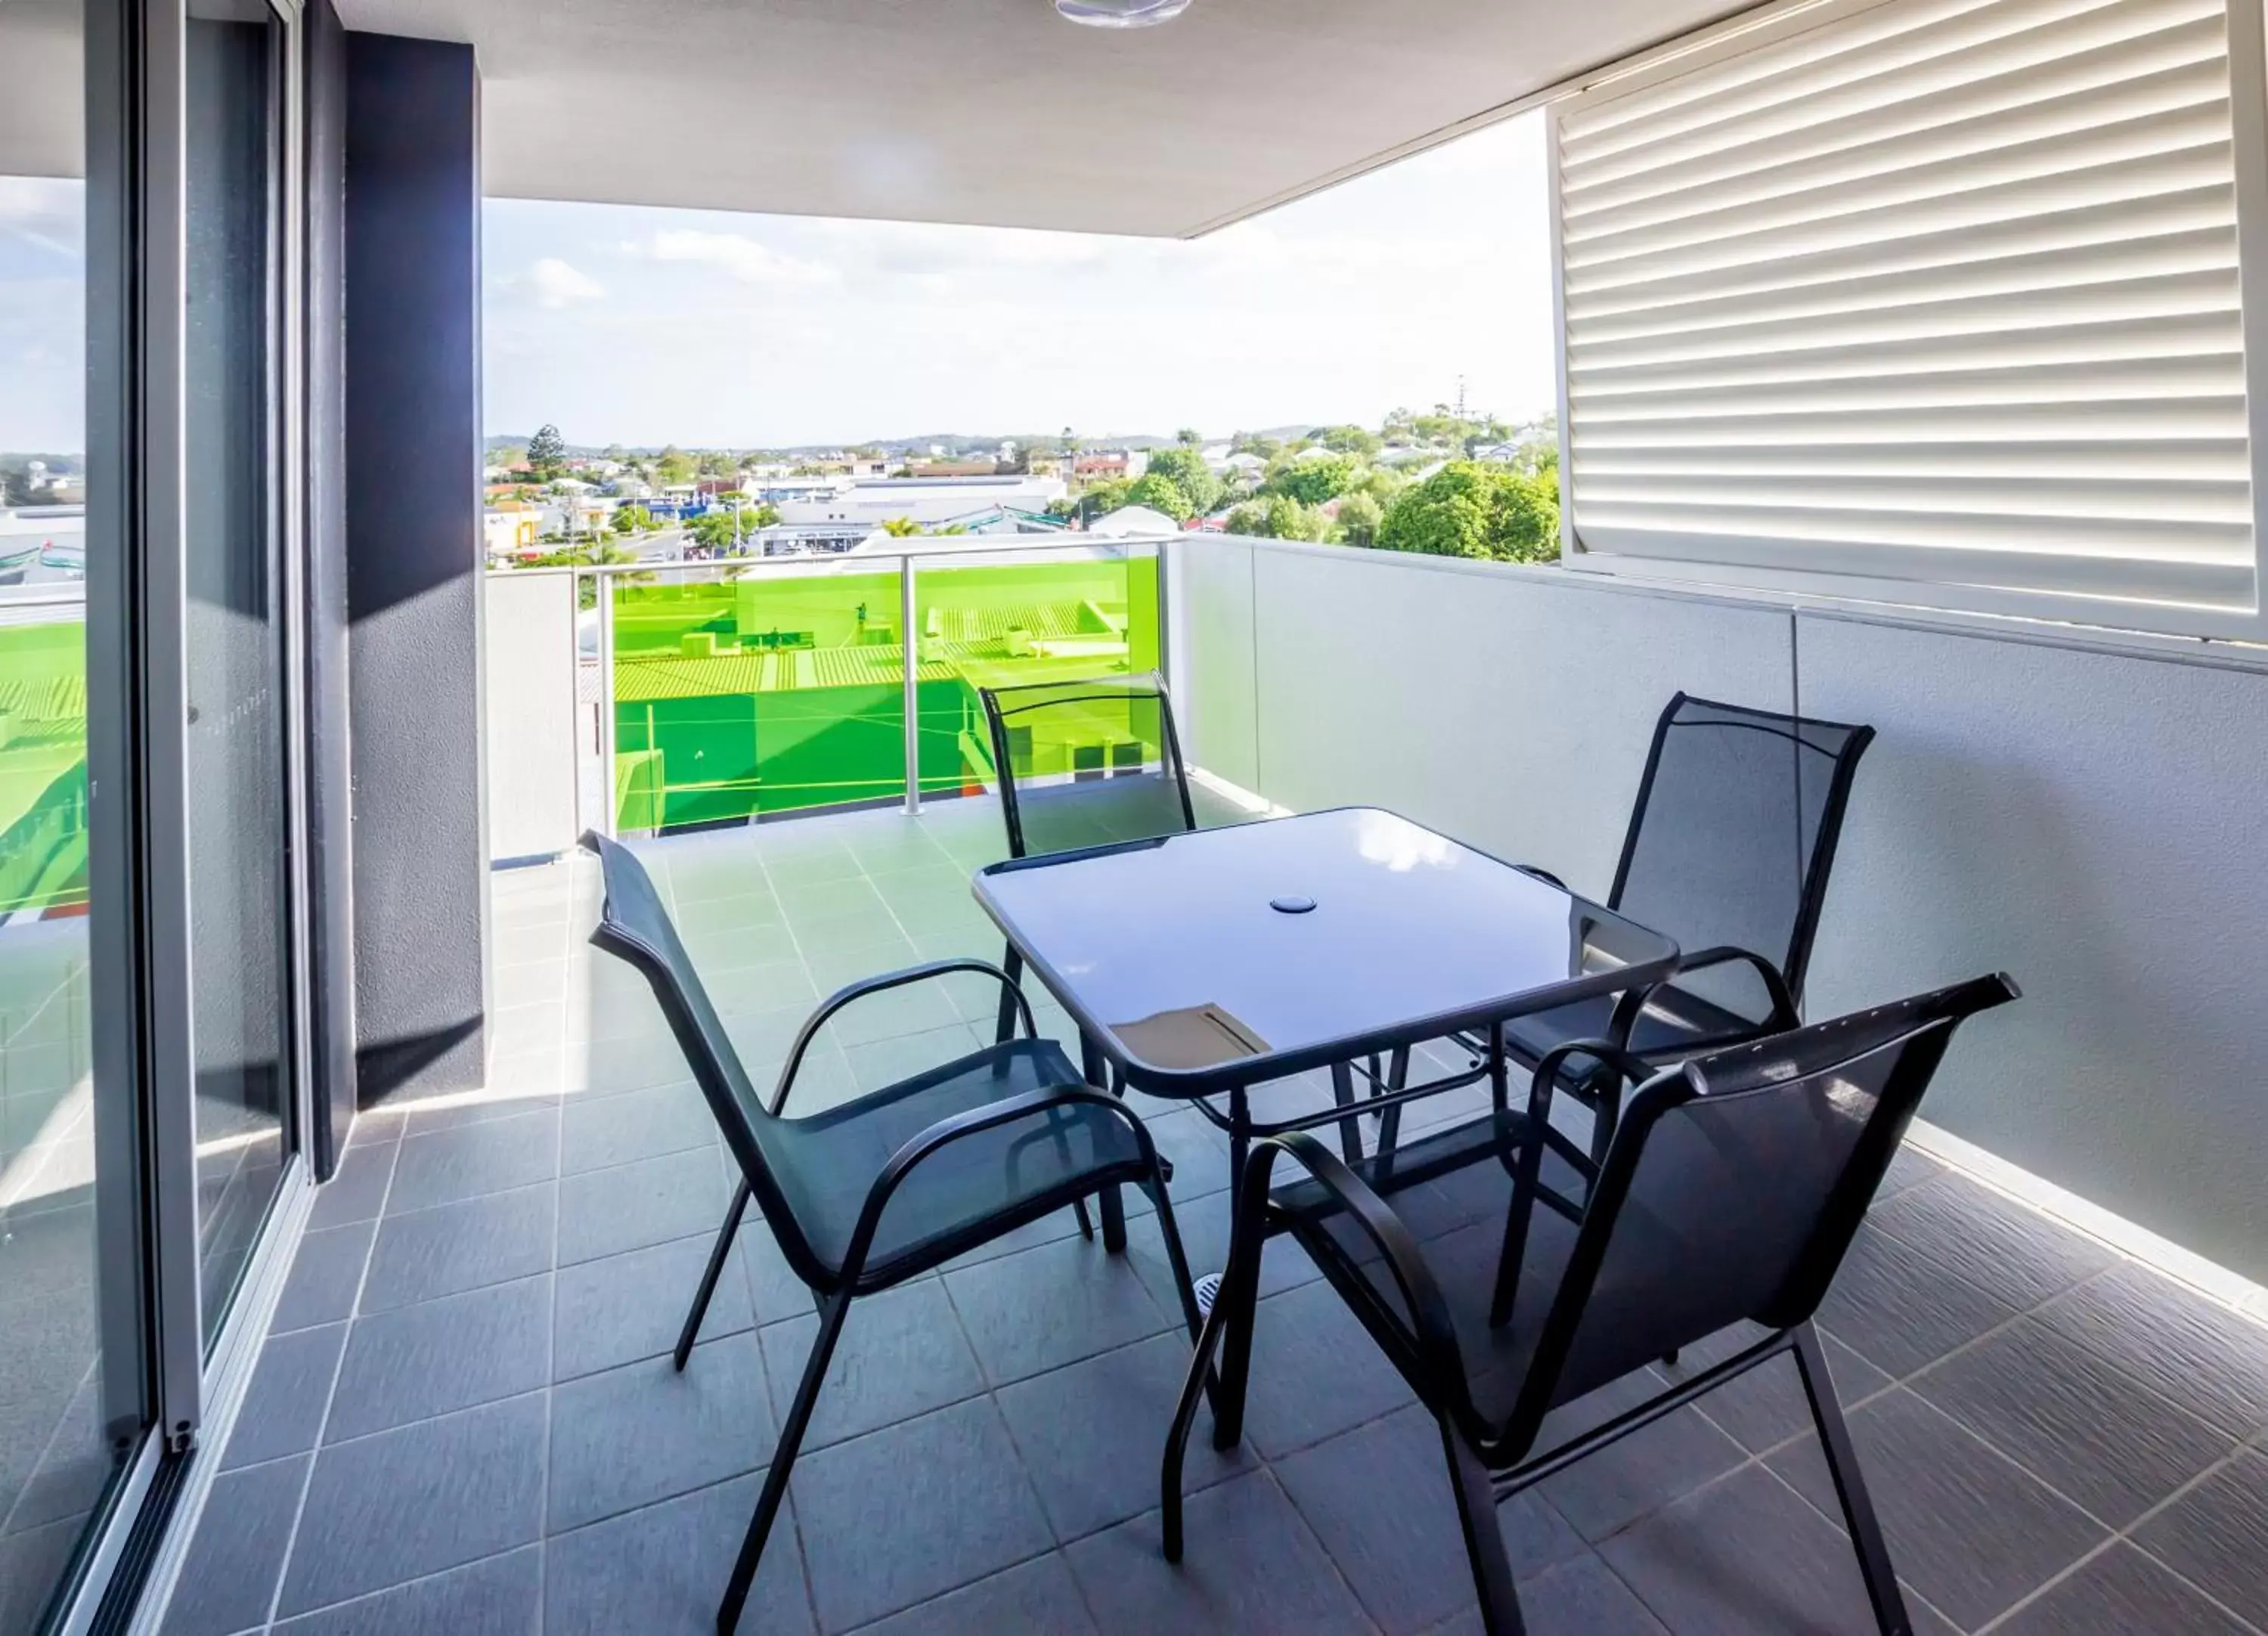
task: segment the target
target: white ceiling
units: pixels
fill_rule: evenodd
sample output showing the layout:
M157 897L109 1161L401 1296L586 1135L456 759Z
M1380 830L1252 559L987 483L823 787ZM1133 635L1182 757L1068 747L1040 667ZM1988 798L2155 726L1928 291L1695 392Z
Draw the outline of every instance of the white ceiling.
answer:
M475 43L482 76L485 185L491 195L929 220L1157 235L1185 235L1296 194L1473 116L1739 8L1737 0L1195 0L1182 18L1153 30L1101 31L1060 21L1049 0L339 0L349 27Z

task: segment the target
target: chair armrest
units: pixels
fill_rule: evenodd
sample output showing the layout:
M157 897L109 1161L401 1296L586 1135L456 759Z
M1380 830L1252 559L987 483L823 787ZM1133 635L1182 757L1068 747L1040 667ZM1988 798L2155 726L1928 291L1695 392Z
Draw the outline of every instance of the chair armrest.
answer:
M1759 954L1734 946L1719 946L1682 956L1676 972L1669 981L1691 972L1727 964L1746 964L1757 973L1764 984L1772 1013L1763 1025L1775 1034L1800 1025L1800 1016L1785 977L1778 969Z
M1088 1086L1059 1086L1035 1090L940 1120L909 1139L892 1155L871 1187L844 1256L840 1275L847 1285L859 1278L875 1232L887 1204L903 1181L924 1160L968 1137L1057 1109L1084 1104L1105 1110L1123 1122L1135 1136L1145 1162L1154 1170L1160 1162L1152 1140L1143 1122L1120 1102L1103 1092Z
M1268 1148L1278 1149L1299 1164L1319 1186L1347 1212L1379 1251L1395 1282L1412 1321L1412 1337L1427 1373L1462 1384L1465 1379L1460 1348L1446 1301L1407 1227L1376 1192L1337 1155L1309 1132L1295 1131L1262 1140L1248 1157L1242 1198L1246 1208L1264 1208L1268 1188Z
M856 1001L905 985L957 974L973 974L991 976L1012 995L1027 1038L1036 1037L1036 1028L1030 1007L1017 982L998 967L976 958L959 958L932 962L852 983L830 996L812 1013L797 1035L776 1086L770 1110L776 1116L783 1112L792 1084L807 1050L816 1035L836 1013Z

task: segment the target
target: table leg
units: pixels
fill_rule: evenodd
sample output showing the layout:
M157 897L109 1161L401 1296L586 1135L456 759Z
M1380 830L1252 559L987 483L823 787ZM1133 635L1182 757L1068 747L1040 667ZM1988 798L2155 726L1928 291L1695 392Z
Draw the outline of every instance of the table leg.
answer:
M1250 1146L1248 1103L1246 1089L1241 1086L1229 1092L1230 1131L1230 1206L1232 1230L1235 1216L1235 1198L1243 1180ZM1195 1279L1194 1289L1200 1312L1209 1315L1223 1285L1222 1272L1208 1272Z
M1015 1037L1018 1018L1013 995L1004 986L1000 994L995 1043L1005 1043ZM1008 944L1003 955L1002 969L1012 982L1020 985L1023 969L1022 956L1012 944Z
M1376 1141L1377 1150L1381 1156L1391 1154L1397 1146L1403 1105L1398 1103L1386 1109L1381 1116ZM1410 1054L1410 1047L1401 1046L1395 1049L1391 1054L1387 1072L1386 1087L1388 1091L1400 1091L1407 1087Z
M1360 1165L1363 1158L1359 1121L1350 1064L1334 1063L1330 1071L1334 1101L1336 1106L1348 1111L1349 1116L1338 1121L1343 1157L1351 1167Z
M1109 1254L1124 1254L1128 1244L1123 1200L1121 1188L1115 1183L1101 1190L1099 1197L1104 1247ZM1082 1071L1088 1083L1097 1089L1111 1094L1115 1091L1103 1052L1092 1035L1081 1029Z

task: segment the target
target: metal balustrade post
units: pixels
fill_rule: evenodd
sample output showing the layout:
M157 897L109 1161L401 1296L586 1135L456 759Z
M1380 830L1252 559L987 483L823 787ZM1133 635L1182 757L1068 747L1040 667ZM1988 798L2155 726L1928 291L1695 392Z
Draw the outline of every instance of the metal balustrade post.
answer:
M615 647L615 582L606 575L593 575L596 585L598 667L600 681L598 734L600 796L603 805L600 832L610 838L616 838L618 828L616 752Z
M578 836L585 827L584 792L582 772L581 727L579 615L582 574L571 573L568 608L570 624L570 685L571 734L571 785L572 794L571 831Z
M921 809L919 755L918 690L919 645L915 628L917 596L917 569L914 556L909 553L901 556L901 627L905 769L904 810L908 815L917 815Z

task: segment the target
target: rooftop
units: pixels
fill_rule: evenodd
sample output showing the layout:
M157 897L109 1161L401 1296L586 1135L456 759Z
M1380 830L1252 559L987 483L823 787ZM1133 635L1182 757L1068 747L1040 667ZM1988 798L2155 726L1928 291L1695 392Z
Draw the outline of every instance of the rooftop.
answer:
M686 1374L666 1359L726 1198L729 1161L641 978L585 944L598 909L595 866L574 859L496 876L495 1062L487 1090L362 1116L339 1177L320 1195L167 1623L169 1636L382 1630L705 1632L814 1323L807 1297L753 1224ZM1065 1214L855 1308L743 1629L773 1632L1468 1632L1478 1629L1435 1433L1365 1336L1285 1241L1269 1249L1248 1447L1234 1458L1193 1452L1188 1560L1163 1562L1155 1514L1158 1453L1187 1356L1157 1240L1138 1217L1124 1261L1079 1238ZM2041 1634L2103 1628L2236 1633L2268 1629L2268 1331L1911 1147L1901 1158L1820 1322L1919 1630ZM1500 1511L1533 1630L1542 1634L1867 1630L1867 1605L1785 1361L1580 1464ZM947 954L998 954L966 876L1005 851L997 806L978 797L639 843L755 1079L764 1082L814 999L850 978ZM980 1043L989 996L906 998L818 1050L799 1108L875 1087ZM1193 1112L1136 1096L1176 1171L1175 1204L1200 1269L1224 1255L1226 1148Z

